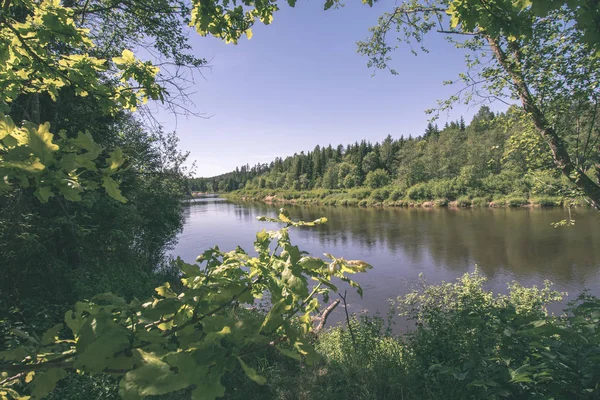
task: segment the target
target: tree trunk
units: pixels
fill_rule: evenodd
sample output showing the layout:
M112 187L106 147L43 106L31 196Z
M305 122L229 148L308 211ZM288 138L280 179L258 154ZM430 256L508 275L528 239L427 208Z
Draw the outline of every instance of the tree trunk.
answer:
M582 190L585 195L589 198L593 207L600 210L600 186L586 175L583 171L575 166L570 158L563 140L549 123L544 115L536 104L524 79L517 66L513 65L508 59L505 53L500 46L497 40L488 36L487 39L492 49L497 60L510 77L521 100L524 110L530 115L537 130L550 147L553 157L554 163L569 180ZM511 46L514 53L518 55L517 43L513 42L508 46Z

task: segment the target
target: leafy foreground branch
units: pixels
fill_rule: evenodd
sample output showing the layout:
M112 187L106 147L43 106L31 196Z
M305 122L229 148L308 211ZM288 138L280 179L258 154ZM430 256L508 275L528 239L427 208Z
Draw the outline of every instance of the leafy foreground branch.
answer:
M147 396L164 394L192 387L192 399L213 399L224 395L225 389L220 380L224 375L240 366L249 378L260 385L266 380L243 360L256 352L273 347L283 355L312 364L318 358L306 335L312 330L312 316L320 308L319 297L328 298L329 290L337 291L331 280L337 278L355 287L362 294L360 287L345 275L365 271L371 266L361 261L349 261L326 254L328 261L311 257L291 244L288 231L290 227L313 226L326 222L325 218L310 222L296 222L282 209L277 219L260 218L286 224L281 230L258 232L255 243L256 257L251 256L239 247L235 251L223 252L216 247L206 251L198 257L196 265L177 260L182 273L182 289L177 291L168 284L156 288L157 295L147 301L134 300L128 303L124 299L109 293L97 295L90 301L79 302L65 314L65 322L52 327L40 338L16 329L11 332L21 338L20 344L0 354L0 398L5 399L40 399L52 391L58 381L66 377L69 370L92 374L109 374L120 378L119 393L123 399L139 399ZM257 301L268 310L263 319L233 317L228 311L243 304L253 305ZM17 391L26 392L29 396L22 397Z

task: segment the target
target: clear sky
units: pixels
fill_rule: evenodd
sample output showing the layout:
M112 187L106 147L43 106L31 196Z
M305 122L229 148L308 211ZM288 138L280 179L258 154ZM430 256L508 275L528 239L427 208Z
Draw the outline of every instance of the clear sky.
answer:
M345 144L366 139L373 142L380 141L390 134L394 137L422 134L430 117L423 111L436 106L436 100L446 98L460 87L442 85L444 80L455 79L464 68L463 53L444 40L443 35L435 34L428 37L425 43L431 53L414 56L406 46L394 52L393 66L401 75L393 76L388 72L366 68L367 58L358 54L356 42L369 36L368 28L376 24L379 15L393 7L393 2L383 1L370 8L354 0L341 9L323 11L323 0L299 1L293 10L284 1L270 26L255 25L252 40L242 38L237 46L224 43L216 39L190 34L195 55L210 60L211 67L203 71L204 78L197 76L193 89L194 110L212 116L208 119L193 117L175 117L162 112L157 116L167 130L177 130L182 150L190 151L190 159L196 160L196 176L212 176L230 171L241 165L269 162L276 158L314 149L315 145ZM468 123L478 108L458 104L449 114L443 114L437 123L441 125L464 116ZM505 109L499 104L493 104L492 109Z

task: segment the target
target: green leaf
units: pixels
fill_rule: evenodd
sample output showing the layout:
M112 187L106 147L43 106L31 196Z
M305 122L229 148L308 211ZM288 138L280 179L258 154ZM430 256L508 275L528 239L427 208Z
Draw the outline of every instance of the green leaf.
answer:
M159 358L154 353L137 350L137 352L141 357L143 362L142 366L126 373L121 381L119 385L119 395L124 399L139 399L148 396L164 394L187 387L189 384L185 381L184 377L179 375L172 371L170 366Z
M45 332L42 337L41 344L43 345L47 345L53 343L56 339L58 335L59 332L63 329L64 325L62 324L57 324Z
M58 151L59 146L53 143L54 136L50 131L50 124L47 122L42 124L36 129L28 124L27 128L30 134L28 146L33 152L35 156L39 157L44 165L52 159L52 152Z
M299 353L283 348L279 346L276 346L276 349L284 355L293 359L298 360L296 361L301 361L301 356Z
M174 298L178 296L170 289L170 285L168 281L162 286L158 286L160 287L155 288L155 290L159 296L167 298Z
M327 265L324 261L318 258L310 257L302 257L299 262L300 265L306 270L312 271L315 270L319 270L323 268Z
M110 362L117 354L130 346L129 339L131 332L122 325L115 322L107 315L100 314L98 317L92 320L88 318L87 325L81 329L77 342L77 348L78 356L74 364L76 368L94 372L102 372L110 363Z
M48 371L36 373L32 383L33 388L31 394L31 400L41 399L51 392L55 387L57 382L67 376L67 374L64 369L49 369Z
M186 263L178 257L177 261L177 265L180 270L188 277L195 277L201 275L201 271L199 267L197 265Z
M125 162L125 158L121 149L120 148L116 148L115 150L111 152L109 157L106 161L108 165L108 169L111 173L115 171Z
M255 382L260 385L264 385L266 382L266 378L265 378L257 373L257 371L253 368L249 366L239 357L237 357L238 360L242 368L248 377Z
M52 187L48 186L38 186L35 191L34 194L42 203L46 203L48 201L50 197L54 196L54 194L52 190Z
M9 135L15 130L15 126L10 116L4 115L5 114L0 114L0 140L4 139L5 137Z
M196 389L192 391L192 400L212 400L225 396L225 388L220 381L204 381L202 382L196 383Z
M132 51L126 49L122 51L122 53L121 57L115 57L114 56L113 61L118 68L121 69L125 69L129 66L135 63L136 61L134 54Z
M122 195L117 182L113 180L110 176L103 176L103 182L102 186L105 188L107 193L114 199L123 203L127 203L127 199Z

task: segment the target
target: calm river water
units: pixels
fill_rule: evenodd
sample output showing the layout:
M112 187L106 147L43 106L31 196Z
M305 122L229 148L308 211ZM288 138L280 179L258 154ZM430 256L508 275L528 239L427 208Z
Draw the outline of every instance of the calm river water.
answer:
M368 272L355 277L364 289L364 298L349 295L349 309L353 312L367 311L384 313L389 309L387 300L412 291L422 272L428 283L454 280L478 266L488 279L488 288L499 292L504 291L508 282L516 280L525 285L541 284L546 278L554 283L557 290L569 292L571 298L586 288L596 295L600 295L600 214L588 209L579 209L574 212L575 227L555 228L550 224L568 217L565 209L409 209L391 208L387 209L303 206L286 206L294 219L311 220L324 216L330 220L326 225L311 229L296 229L291 232L293 243L314 256L320 256L325 252L351 259L363 259L375 267ZM185 208L185 226L172 253L191 263L204 250L215 245L226 251L235 249L237 245L252 253L255 233L263 229L276 229L276 224L256 221L256 217L263 215L276 216L278 207L259 203L233 204L217 198L196 199ZM339 320L342 312L339 306L333 319Z

